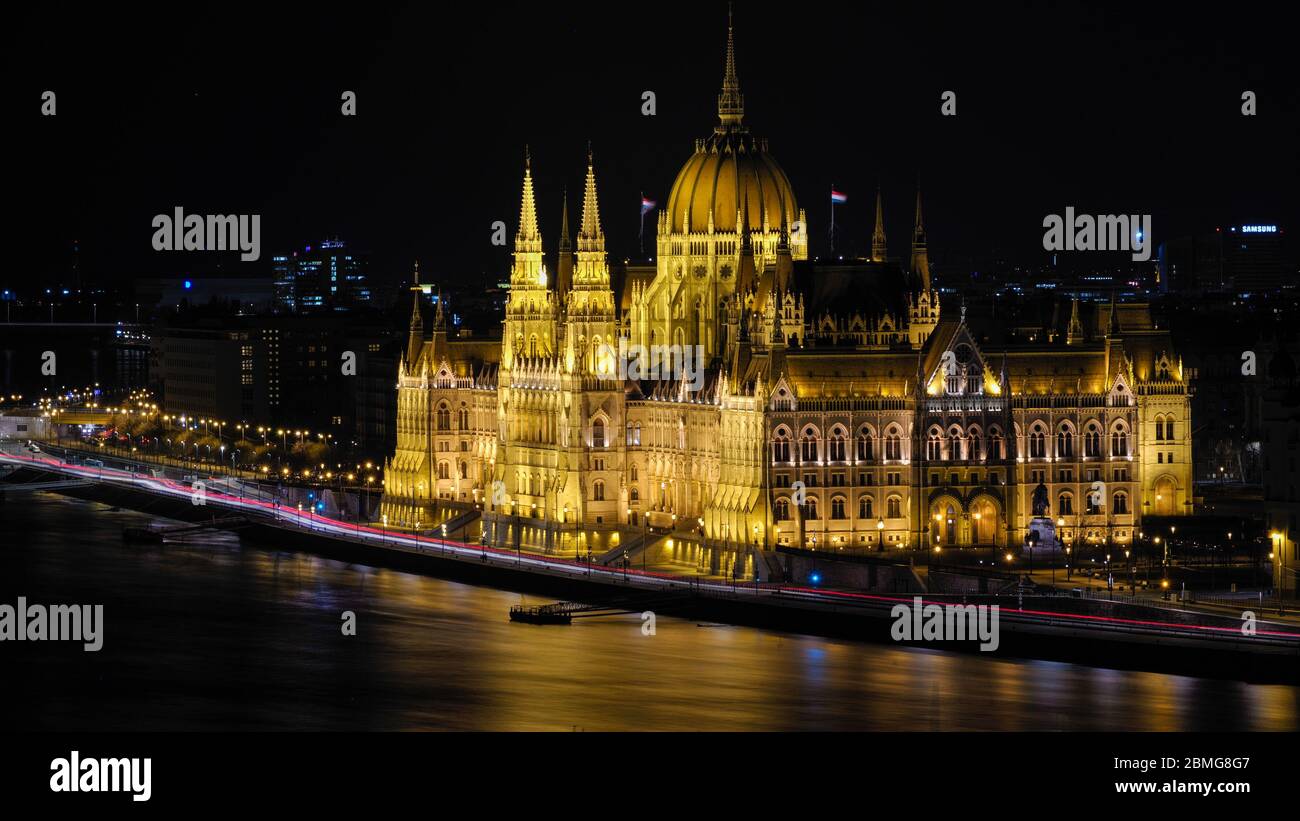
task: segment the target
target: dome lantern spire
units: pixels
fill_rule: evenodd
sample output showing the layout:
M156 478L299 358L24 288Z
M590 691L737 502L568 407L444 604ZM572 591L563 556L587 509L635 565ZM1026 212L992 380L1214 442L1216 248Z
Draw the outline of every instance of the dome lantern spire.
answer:
M721 91L718 98L718 110L719 118L723 126L739 125L743 119L744 105L735 65L734 30L732 11L729 5L728 33L724 77Z

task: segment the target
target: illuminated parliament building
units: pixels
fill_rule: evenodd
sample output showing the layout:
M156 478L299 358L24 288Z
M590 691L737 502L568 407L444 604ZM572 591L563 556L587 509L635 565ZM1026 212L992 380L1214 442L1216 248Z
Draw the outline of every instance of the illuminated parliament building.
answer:
M552 256L546 255L534 195L532 161L525 162L508 297L500 340L460 339L449 333L440 303L427 330L417 284L407 345L398 374L398 442L386 465L382 512L390 527L433 529L438 523L478 518L486 544L613 560L653 543L656 550L706 550L716 571L765 577L779 546L819 550L897 551L970 546L1017 548L1025 542L1035 488L1044 485L1063 544L1126 545L1137 535L1143 516L1192 513L1189 383L1168 337L1141 304L1072 305L1070 320L1054 331L992 350L978 343L960 305L942 304L932 281L919 192L908 257L889 256L878 193L870 259L824 264L809 260L807 223L788 178L763 140L746 127L732 33L729 29L717 126L693 146L658 217L655 265L629 271L617 293L611 280L590 151L576 237L570 233L567 203ZM607 359L622 346L702 351L703 379L622 377Z

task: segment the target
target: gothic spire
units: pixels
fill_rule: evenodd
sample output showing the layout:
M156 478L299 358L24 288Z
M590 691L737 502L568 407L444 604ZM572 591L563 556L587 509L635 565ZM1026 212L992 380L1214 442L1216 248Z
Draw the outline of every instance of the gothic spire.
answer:
M928 263L928 246L923 222L921 192L918 184L917 192L915 222L912 242L911 265L911 271L920 278L921 290L928 293L930 289L930 271ZM883 228L878 228L881 232L883 238Z
M519 226L516 242L516 251L540 251L541 239L537 221L533 183L531 175L531 163L530 154L526 146L525 161L525 171L522 189L522 196Z
M567 201L567 189L563 191L562 208L561 234L558 247L561 251L568 250L572 247L571 242L568 216Z
M1083 341L1083 329L1079 314L1079 301L1076 296L1072 301L1072 309L1067 331L1066 345L1074 345Z
M721 91L718 98L718 112L720 121L724 126L739 125L743 119L744 109L743 96L741 92L735 65L734 26L732 11L729 5L727 44L724 75Z
M419 281L419 263L416 259L413 269L411 292L412 290L413 297L406 362L408 369L413 367L419 355L423 342L423 324L420 306L421 287Z
M563 196L563 204L561 226L561 236L559 241L556 277L556 289L561 298L571 289L572 284L574 260L570 233L567 204L567 189Z
M589 145L588 150L588 160L582 211L582 219L579 235L579 250L603 250L604 238L600 225L593 156Z
M877 187L875 226L872 238L872 253L871 258L873 262L884 262L887 253L886 240L883 219L883 209L881 191L879 186Z

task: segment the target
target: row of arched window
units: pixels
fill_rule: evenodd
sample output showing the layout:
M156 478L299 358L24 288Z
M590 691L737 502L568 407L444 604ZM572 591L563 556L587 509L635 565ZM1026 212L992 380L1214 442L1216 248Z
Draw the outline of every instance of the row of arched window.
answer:
M1080 450L1084 458L1099 458L1105 455L1105 439L1101 424L1091 419L1085 426L1081 438L1069 421L1060 423L1055 434L1053 453L1058 459L1074 459ZM1044 458L1048 457L1048 429L1045 423L1038 421L1032 424L1026 441L1029 458ZM1125 421L1119 420L1112 425L1109 437L1109 455L1117 457L1127 456L1129 452L1129 433Z
M778 427L771 444L773 463L790 463L796 454L799 462L810 463L822 461L823 451L828 462L874 461L881 450L884 460L902 460L902 427L895 424L888 427L883 438L877 438L871 426L863 425L852 440L842 425L833 426L829 437L823 441L814 425L805 426L796 441L786 426ZM1118 457L1129 456L1129 430L1124 420L1115 421L1107 438L1099 422L1090 419L1080 437L1070 422L1062 422L1054 435L1055 441L1050 443L1047 424L1040 421L1033 423L1026 438L1026 447L1029 458L1047 458L1050 444L1056 458L1072 459L1081 454L1084 458L1099 458L1107 454ZM1005 439L999 426L990 426L986 437L977 425L964 430L956 425L946 429L934 426L927 432L925 457L928 461L999 460L1006 458ZM1157 438L1173 438L1173 420L1157 421L1159 433Z
M451 430L451 408L447 403L443 402L438 407L436 411L436 428L440 431L447 431ZM470 413L467 407L462 406L457 412L458 430L468 430L470 427Z
M865 494L858 499L857 519L872 519L877 517L874 498ZM835 520L847 519L848 501L844 495L836 495L831 498L830 519ZM791 520L791 501L787 498L778 498L773 505L773 519L778 522ZM902 498L893 494L887 499L883 518L897 519L902 517ZM816 496L807 496L803 506L803 519L808 520L815 520L819 518L818 500Z
M1128 493L1121 491L1112 494L1112 506L1111 513L1115 515L1125 515L1129 514ZM1063 516L1075 515L1075 511L1073 493L1064 492L1058 496L1057 514ZM1083 495L1085 503L1083 511L1085 515L1097 515L1103 512L1097 503L1101 500L1100 494L1085 492Z
M876 438L873 431L867 425L860 429L856 437L850 441L846 430L841 426L833 427L830 438L825 441L826 459L833 462L849 462L851 453L854 460L859 462L875 460L878 447L886 460L902 460L902 428L895 424L888 427L882 440ZM778 463L789 463L793 452L798 452L799 462L820 462L823 444L815 427L811 426L804 427L797 444L797 451L793 446L790 430L783 426L777 429L772 444L772 461Z

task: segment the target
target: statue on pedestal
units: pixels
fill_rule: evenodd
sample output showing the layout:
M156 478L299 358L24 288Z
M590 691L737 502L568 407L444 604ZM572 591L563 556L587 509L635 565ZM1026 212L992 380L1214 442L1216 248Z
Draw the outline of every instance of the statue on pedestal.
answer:
M1048 491L1045 485L1040 482L1034 490L1032 498L1032 513L1035 518L1044 517L1048 516L1049 506L1049 500Z

